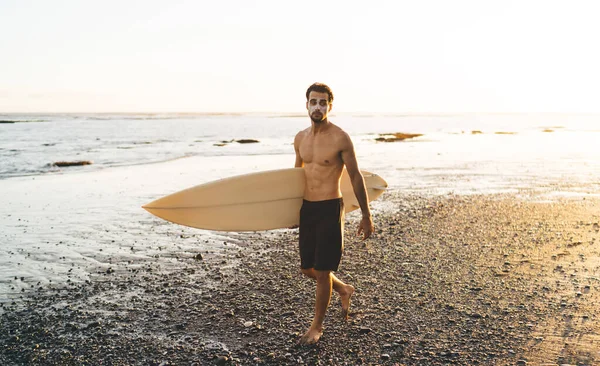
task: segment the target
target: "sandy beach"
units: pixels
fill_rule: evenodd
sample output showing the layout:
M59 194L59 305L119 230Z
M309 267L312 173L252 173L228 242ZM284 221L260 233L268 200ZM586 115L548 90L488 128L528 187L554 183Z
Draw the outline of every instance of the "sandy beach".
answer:
M300 275L296 230L238 234L235 245L222 241L221 250L202 252L182 251L172 259L178 264L165 268L156 254L156 261L131 262L118 271L109 269L96 272L88 281L51 289L42 287L24 297L22 302L4 303L0 322L0 363L7 365L32 364L94 365L285 364L349 365L366 364L415 365L477 364L488 365L592 365L600 362L598 321L600 210L600 199L589 197L547 200L535 195L421 196L389 191L381 199L386 204L375 211L376 234L364 243L354 236L357 215L348 215L346 249L338 277L356 286L349 322L341 321L339 299L335 293L326 318L324 336L316 347L297 346L297 340L312 318L314 302L314 284Z

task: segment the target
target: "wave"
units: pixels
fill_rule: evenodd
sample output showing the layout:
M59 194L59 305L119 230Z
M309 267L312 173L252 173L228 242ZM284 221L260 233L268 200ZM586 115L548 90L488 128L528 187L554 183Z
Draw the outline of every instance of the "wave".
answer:
M198 118L219 116L232 117L243 116L247 114L243 113L161 113L154 114L151 113L147 114L112 114L90 115L79 116L87 120L94 120L98 121L109 120L161 120L188 119L194 119Z
M116 168L146 165L159 164L198 156L211 157L225 157L252 156L271 156L286 155L279 152L264 152L250 153L228 154L221 151L215 151L211 154L201 153L184 153L186 154L160 159L151 159L143 161L109 161L99 162L94 164L78 166L73 169L70 168L62 169L53 164L46 164L42 166L30 169L24 169L9 171L0 171L0 180L13 178L35 176L39 175L60 174L76 174L87 173L109 168Z

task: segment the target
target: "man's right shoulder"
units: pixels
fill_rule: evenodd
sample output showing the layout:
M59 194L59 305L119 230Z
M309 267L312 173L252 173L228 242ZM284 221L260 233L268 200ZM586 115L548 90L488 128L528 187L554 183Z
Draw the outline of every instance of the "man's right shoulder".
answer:
M302 130L297 133L295 137L296 141L298 139L301 139L307 134L308 130L309 129L304 129L306 130Z

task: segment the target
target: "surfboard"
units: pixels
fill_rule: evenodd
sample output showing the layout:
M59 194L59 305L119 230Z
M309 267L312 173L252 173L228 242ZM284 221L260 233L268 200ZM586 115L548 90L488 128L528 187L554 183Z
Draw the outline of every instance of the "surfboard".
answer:
M178 224L201 229L220 231L258 231L292 227L299 224L299 215L305 188L304 168L290 168L239 175L198 185L169 195L142 206L145 210L162 219ZM376 200L387 187L386 181L378 175L365 171L361 171L364 177L369 201ZM340 184L346 213L359 208L348 174L344 168Z

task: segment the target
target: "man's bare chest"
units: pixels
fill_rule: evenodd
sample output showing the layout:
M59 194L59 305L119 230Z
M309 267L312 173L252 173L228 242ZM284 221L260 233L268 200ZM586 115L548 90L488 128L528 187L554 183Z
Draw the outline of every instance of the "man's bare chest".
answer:
M333 143L324 139L316 139L312 137L307 137L302 142L299 149L302 160L306 164L316 163L320 165L331 165L338 164L341 160L340 151L338 147Z

